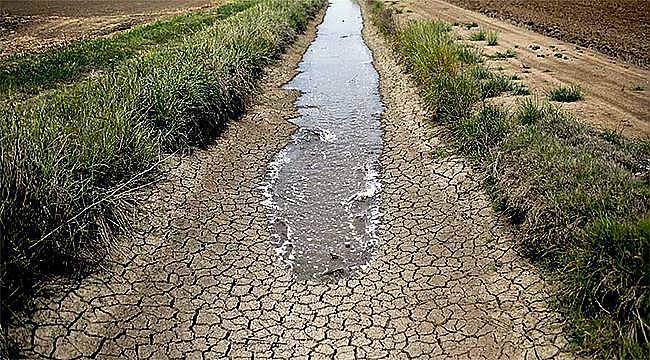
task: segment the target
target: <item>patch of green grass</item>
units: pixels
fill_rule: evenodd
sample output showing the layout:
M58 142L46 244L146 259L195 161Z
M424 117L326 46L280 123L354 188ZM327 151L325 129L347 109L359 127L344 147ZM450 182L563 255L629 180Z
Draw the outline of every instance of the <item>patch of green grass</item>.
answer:
M485 30L482 29L474 33L470 34L469 39L471 41L485 41L486 39L486 34L487 34Z
M512 94L516 96L524 96L531 95L531 91L530 90L527 86L520 84L514 84L513 88L511 91Z
M59 83L67 83L78 79L92 70L111 70L123 62L139 54L162 44L181 41L186 36L210 26L217 22L255 5L260 0L241 0L215 8L196 11L136 27L127 31L114 34L110 37L79 41L62 47L50 49L42 53L29 55L12 55L0 62L0 98L33 95L44 89L49 89Z
M16 105L3 105L0 111L0 242L2 256L0 264L0 286L3 326L13 311L24 303L25 297L41 277L54 273L75 273L102 260L108 250L112 232L122 229L124 209L132 197L131 190L142 184L165 152L186 149L209 142L229 119L239 116L256 89L266 66L272 64L306 26L308 21L325 3L320 0L265 0L252 7L189 36L176 46L163 47L128 60L109 73L43 94Z
M516 120L520 123L525 125L529 125L536 124L546 116L548 107L547 108L547 104L531 99L526 99L518 104L517 109L516 116Z
M477 112L467 117L462 118L454 124L454 134L462 150L467 154L481 156L495 148L499 143L505 139L512 127L510 114L503 107L488 105L483 107Z
M515 89L515 83L511 80L509 76L501 75L493 75L486 80L481 82L481 93L483 98L489 98L498 96L506 92L511 91Z
M498 33L495 31L488 31L486 35L486 39L488 47L489 46L496 46L498 43Z
M423 20L403 25L391 40L403 66L413 76L423 95L423 102L435 115L435 120L452 129L456 147L487 173L486 188L498 210L511 215L526 254L551 277L559 288L557 304L567 318L570 340L580 355L601 358L645 358L650 351L648 336L650 332L650 151L650 140L632 140L611 132L598 131L579 122L570 114L546 102L529 99L521 101L512 115L503 107L485 104L482 100L485 94L494 93L509 86L477 61L464 62L458 53L462 48L456 41ZM563 100L582 98L581 91L566 87L550 98Z
M559 86L552 89L548 92L548 96L550 100L560 102L573 102L583 100L583 96L581 88L579 86L575 86Z
M479 27L479 25L475 22L469 22L464 24L465 28L469 30L470 29L477 27Z
M507 51L501 52L498 51L488 57L491 59L497 60L504 59L512 58L516 58L517 54L514 50L510 49L505 50Z

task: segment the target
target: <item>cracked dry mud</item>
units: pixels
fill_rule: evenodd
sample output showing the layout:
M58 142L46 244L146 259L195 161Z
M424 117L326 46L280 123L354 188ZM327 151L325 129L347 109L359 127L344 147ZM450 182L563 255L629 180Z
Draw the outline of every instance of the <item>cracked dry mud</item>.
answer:
M40 299L30 326L12 330L14 337L22 339L25 355L32 358L253 358L486 358L556 358L565 356L560 317L548 309L546 284L515 251L511 234L491 208L468 164L460 158L435 159L430 152L441 140L434 133L440 130L423 125L426 117L415 90L373 28L366 25L363 35L373 52L385 108L382 120L385 147L380 159L382 190L380 207L383 214L378 247L367 269L351 277L328 282L297 280L278 258L270 238L260 185L268 163L287 142L295 127L286 120L295 114L295 93L280 89L290 79L305 48L314 35L312 28L268 75L264 91L241 121L232 122L215 144L188 157L178 157L164 181L154 186L141 200L135 233L122 241L121 247L104 271L94 275L54 299Z

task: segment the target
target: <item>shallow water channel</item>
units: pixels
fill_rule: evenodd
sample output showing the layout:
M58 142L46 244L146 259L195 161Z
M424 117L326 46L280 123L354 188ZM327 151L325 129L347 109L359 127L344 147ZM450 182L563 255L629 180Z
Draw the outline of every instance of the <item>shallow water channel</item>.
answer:
M382 149L382 132L379 118L383 110L378 87L378 75L372 64L372 55L361 36L362 20L358 4L352 0L331 0L325 18L299 66L299 73L286 87L302 92L296 104L301 116L292 120L299 128L285 148L278 153L268 169L265 204L269 215L269 225L279 256L301 278L339 277L351 273L368 262L376 244L376 229L379 218L379 201L378 158Z

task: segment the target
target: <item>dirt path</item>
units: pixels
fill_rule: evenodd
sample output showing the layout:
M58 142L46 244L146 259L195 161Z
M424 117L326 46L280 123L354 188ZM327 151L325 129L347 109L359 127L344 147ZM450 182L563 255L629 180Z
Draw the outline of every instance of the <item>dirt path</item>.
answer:
M56 299L41 299L31 325L11 332L24 340L28 357L72 358L84 356L134 358L320 358L508 358L558 358L564 344L558 316L546 308L546 287L531 267L514 252L511 236L494 214L467 164L460 158L436 160L430 154L439 138L429 139L428 131L438 131L423 126L424 113L413 86L402 73L373 28L365 27L364 36L374 55L386 108L382 120L385 147L380 159L382 172L380 244L372 261L360 275L331 282L298 281L281 264L269 235L260 186L269 160L286 144L295 128L286 120L295 114L293 104L296 95L278 88L290 78L313 32L307 34L268 78L264 94L241 121L232 122L214 146L179 160L165 181L157 185L143 201L134 236L124 242L121 252L107 267L106 272L91 277Z
M581 86L585 94L585 101L561 105L578 115L580 120L602 129L611 129L633 137L650 137L650 70L619 62L597 52L580 48L572 44L560 41L475 12L464 9L440 0L408 0L397 4L399 8L410 9L413 13L405 12L400 16L402 20L414 17L439 18L451 22L468 23L475 22L483 28L499 31L499 46L486 46L485 42L471 42L481 47L487 55L512 49L518 57L505 60L491 61L491 66L497 69L502 67L509 73L522 77L522 82L530 87L534 96L544 98L548 90L560 84L575 84ZM456 31L466 39L470 33L476 32L477 28L467 30L462 27L455 27ZM641 86L645 91L634 91L635 86Z

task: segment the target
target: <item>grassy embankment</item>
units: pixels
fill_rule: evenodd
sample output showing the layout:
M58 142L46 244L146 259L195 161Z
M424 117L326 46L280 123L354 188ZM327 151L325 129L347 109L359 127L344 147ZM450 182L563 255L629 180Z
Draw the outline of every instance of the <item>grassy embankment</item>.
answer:
M50 49L42 53L25 55L17 54L8 57L0 63L0 98L19 98L33 95L42 90L52 88L58 83L75 81L85 74L96 70L110 71L118 66L124 61L150 50L154 47L177 41L182 41L186 35L199 31L256 4L260 0L240 0L214 8L204 9L143 25L107 37L77 42L64 46Z
M226 121L241 114L247 102L256 90L264 68L276 60L323 4L323 0L263 0L258 4L190 36L172 46L158 47L152 51L125 61L111 72L45 93L13 106L6 105L0 112L0 222L2 314L3 324L39 280L52 274L83 269L101 260L109 247L112 233L123 225L121 211L132 189L142 184L147 171L162 158L161 154L202 144L213 138Z
M569 321L567 329L576 351L602 358L646 358L649 352L650 322L650 218L649 214L650 176L650 140L630 140L608 131L602 132L581 124L573 116L542 100L521 100L514 109L490 104L483 100L508 88L506 79L496 81L477 50L456 40L449 25L439 21L423 20L396 26L391 11L378 2L369 0L374 22L392 45L402 64L419 86L424 102L435 115L434 121L450 129L450 141L458 151L468 157L485 175L485 186L497 209L509 215L518 232L524 251L559 285L558 304ZM566 91L559 95L569 94L572 100L578 100L577 91Z

